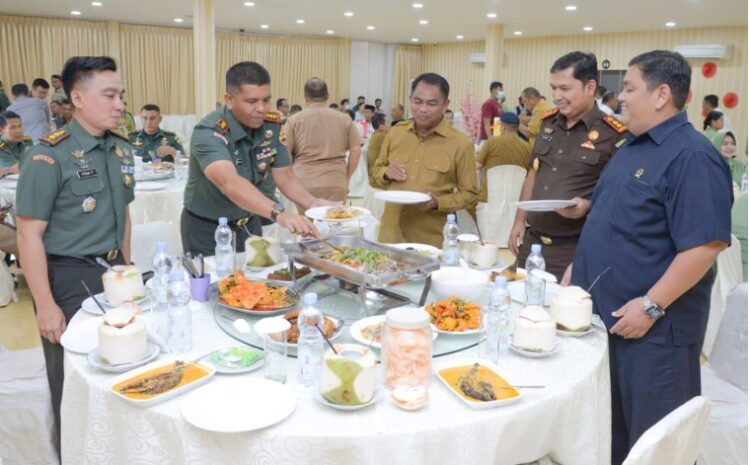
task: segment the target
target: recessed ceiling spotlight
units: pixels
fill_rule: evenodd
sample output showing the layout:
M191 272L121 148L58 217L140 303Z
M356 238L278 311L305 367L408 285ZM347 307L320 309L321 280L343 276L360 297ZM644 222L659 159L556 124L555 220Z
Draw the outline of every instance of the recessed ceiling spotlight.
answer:
M82 14L81 11L77 10L74 10L70 11L70 14L76 16L80 16Z
M345 13L344 11L344 16L349 17L353 17L354 15L354 13L350 11L346 11Z
M369 25L365 28L370 31L371 31L375 30L375 26Z
M255 6L255 3L251 1L247 1L243 3L244 6L249 7Z
M303 19L297 19L296 22L298 24L305 24L305 20Z
M103 3L98 1L93 1L92 0L91 5L97 7L103 6Z
M456 35L456 39L459 40L463 40L464 38L464 36L459 34L460 35Z
M487 18L493 19L497 17L497 14L491 12L486 15Z
M177 17L178 18L174 18L174 22L179 23L180 23L184 22L183 18Z
M424 5L421 3L413 3L412 6L413 8L418 9L423 8Z
M261 24L260 27L262 29L268 29L269 27L269 25L265 24Z
M517 36L520 36L524 33L521 31L514 31L513 34Z
M428 20L419 20L419 24L422 25L427 25L429 23Z
M333 30L328 29L330 30L326 30L326 34L333 34L336 32Z
M411 42L419 42L419 39L417 38L411 38Z
M668 27L675 27L676 25L676 23L672 21L669 21L665 23L665 26Z
M589 32L593 31L593 27L589 26L585 26L584 28L583 26L583 31L588 32Z
M568 5L564 8L568 11L575 11L577 10L577 6L575 5Z

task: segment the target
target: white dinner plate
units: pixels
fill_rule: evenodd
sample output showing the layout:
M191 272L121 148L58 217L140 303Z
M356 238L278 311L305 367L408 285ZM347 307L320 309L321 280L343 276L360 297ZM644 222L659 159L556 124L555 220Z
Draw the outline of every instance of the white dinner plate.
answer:
M413 243L400 243L396 244L388 244L391 246L403 250L409 251L435 259L439 259L442 255L442 251L438 248L427 244Z
M569 200L538 200L534 201L523 201L513 202L512 205L526 211L541 212L550 212L560 208L564 208L576 205L575 201Z
M201 388L192 393L184 399L181 405L181 412L186 421L196 427L208 431L228 433L252 431L264 428L282 421L294 412L297 402L297 394L286 385L261 378L240 377L242 378L224 378Z
M135 180L138 182L146 182L162 180L174 178L174 171L166 171L164 172L136 172L134 175Z
M507 284L512 300L523 303L525 302L525 281L514 281ZM544 305L548 307L562 288L560 285L552 282L547 282L545 288L545 300Z
M355 322L350 328L350 335L359 343L372 348L381 349L381 342L373 341L363 334L363 330L368 326L380 323L382 322L385 326L385 315L375 315L377 316L366 317ZM433 331L432 334L434 340L439 336L434 327L432 327Z
M553 350L547 352L541 351L532 351L517 347L512 344L510 346L511 350L525 357L532 358L542 358L550 356L558 352L561 344L558 342L556 342Z
M508 384L513 385L511 381L501 374L501 370L496 364L484 359L476 358L472 359L452 360L447 362L437 363L434 367L434 371L437 377L447 389L460 399L464 404L473 409L490 409L510 404L518 401L523 397L523 393L520 389L516 389L518 395L510 398L484 402L476 400L469 400L457 392L439 373L442 370L447 368L462 367L464 366L469 367L476 363L492 371L505 380Z
M80 309L88 313L99 316L102 315L102 311L100 309L96 304L90 296L84 300ZM142 311L149 311L151 308L149 303L146 299L138 300L139 304L134 304L141 308ZM103 301L103 296L97 294L97 299L102 306L104 307L105 311L110 309L114 307Z
M437 327L431 324L431 327L433 331L433 334L440 334L452 336L463 336L474 335L485 332L485 328L481 327L477 329L474 329L462 331L447 331L438 329Z
M566 337L576 337L576 338L585 336L589 334L594 331L594 329L593 325L584 331L569 331L558 329L556 330L558 335Z
M98 347L88 354L87 359L90 365L103 371L118 373L125 372L141 366L155 359L159 355L161 350L157 344L151 343L147 343L147 353L145 357L138 361L130 363L115 364L113 365L101 359L99 353L99 349Z
M157 191L162 190L166 188L166 184L159 182L143 182L135 184L135 191Z
M88 354L98 347L98 330L103 321L101 317L89 319L85 321L68 326L61 336L60 342L65 349L75 353Z
M331 219L327 218L327 213L329 209L337 208L339 207L322 206L324 207L317 207L311 208L305 211L305 216L314 220L329 222L339 222L337 223L360 220L372 213L369 210L361 207L349 206L346 208L350 208L358 213L358 215L352 218L342 219Z
M363 409L378 402L382 398L383 392L383 386L377 386L370 401L363 404L355 405L344 405L332 403L325 399L320 391L316 389L313 396L317 401L327 406L337 410L346 411L354 411Z
M263 366L264 361L262 352L248 348L236 347L228 347L211 352L201 359L201 363L209 364L215 369L217 373L230 374L243 373L253 371ZM258 359L255 354L260 355Z
M428 201L432 198L428 194L412 191L388 190L390 191L380 191L375 193L375 198L386 202L405 205L417 204Z

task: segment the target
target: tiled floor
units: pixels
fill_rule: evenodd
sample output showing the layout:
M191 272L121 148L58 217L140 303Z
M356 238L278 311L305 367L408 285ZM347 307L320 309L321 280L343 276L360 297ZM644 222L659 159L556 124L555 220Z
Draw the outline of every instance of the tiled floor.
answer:
M18 302L11 302L8 306L0 308L0 348L7 350L20 350L38 347L41 345L32 303L31 294L24 280L21 279L20 287L16 290L18 297Z

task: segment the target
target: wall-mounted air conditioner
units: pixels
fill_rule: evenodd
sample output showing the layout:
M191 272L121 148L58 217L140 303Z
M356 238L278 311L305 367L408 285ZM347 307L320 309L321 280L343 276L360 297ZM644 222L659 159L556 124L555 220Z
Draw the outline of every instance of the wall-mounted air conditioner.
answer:
M713 59L717 60L728 59L731 57L731 45L726 45L717 44L713 45L677 45L674 50L679 53L687 59Z
M471 53L469 59L470 59L470 63L475 64L482 64L486 63L485 53L481 52L477 52L479 53Z

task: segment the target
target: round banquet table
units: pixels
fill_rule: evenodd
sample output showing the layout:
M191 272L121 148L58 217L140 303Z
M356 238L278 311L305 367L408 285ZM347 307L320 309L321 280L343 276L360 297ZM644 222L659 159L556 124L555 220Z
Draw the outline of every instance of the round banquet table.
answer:
M467 407L433 375L429 389L430 403L419 411L409 412L398 409L386 393L375 405L353 412L334 410L316 401L296 383L296 359L288 358L288 385L299 393L296 410L282 422L259 431L228 434L205 431L191 425L181 417L180 406L186 396L179 396L147 408L131 405L107 391L115 375L99 371L89 365L85 355L65 351L66 376L62 406L62 464L98 463L179 464L225 463L232 464L410 464L463 463L477 465L526 463L547 456L560 463L581 465L610 464L610 389L606 332L599 326L582 338L558 338L560 346L556 354L546 358L528 359L511 352L500 359L501 375L516 385L545 385L545 389L527 389L519 402L489 410L474 410ZM240 344L217 325L219 315L210 302L193 310L193 350L183 358L192 359L213 349ZM433 363L477 356L477 344L469 344L467 349L435 358ZM391 289L415 300L420 288L419 282ZM218 383L225 376L263 377L261 369L238 375L216 375L208 383ZM70 324L77 325L96 316L80 310ZM347 342L343 334L336 342ZM519 311L521 305L514 303L514 311ZM486 303L486 295L479 302Z
M130 207L131 224L135 225L159 222L168 222L172 227L174 237L180 240L180 217L183 207L184 190L187 180L178 180L174 177L166 179L153 181L136 181L135 198ZM157 190L150 190L156 185L162 188Z

